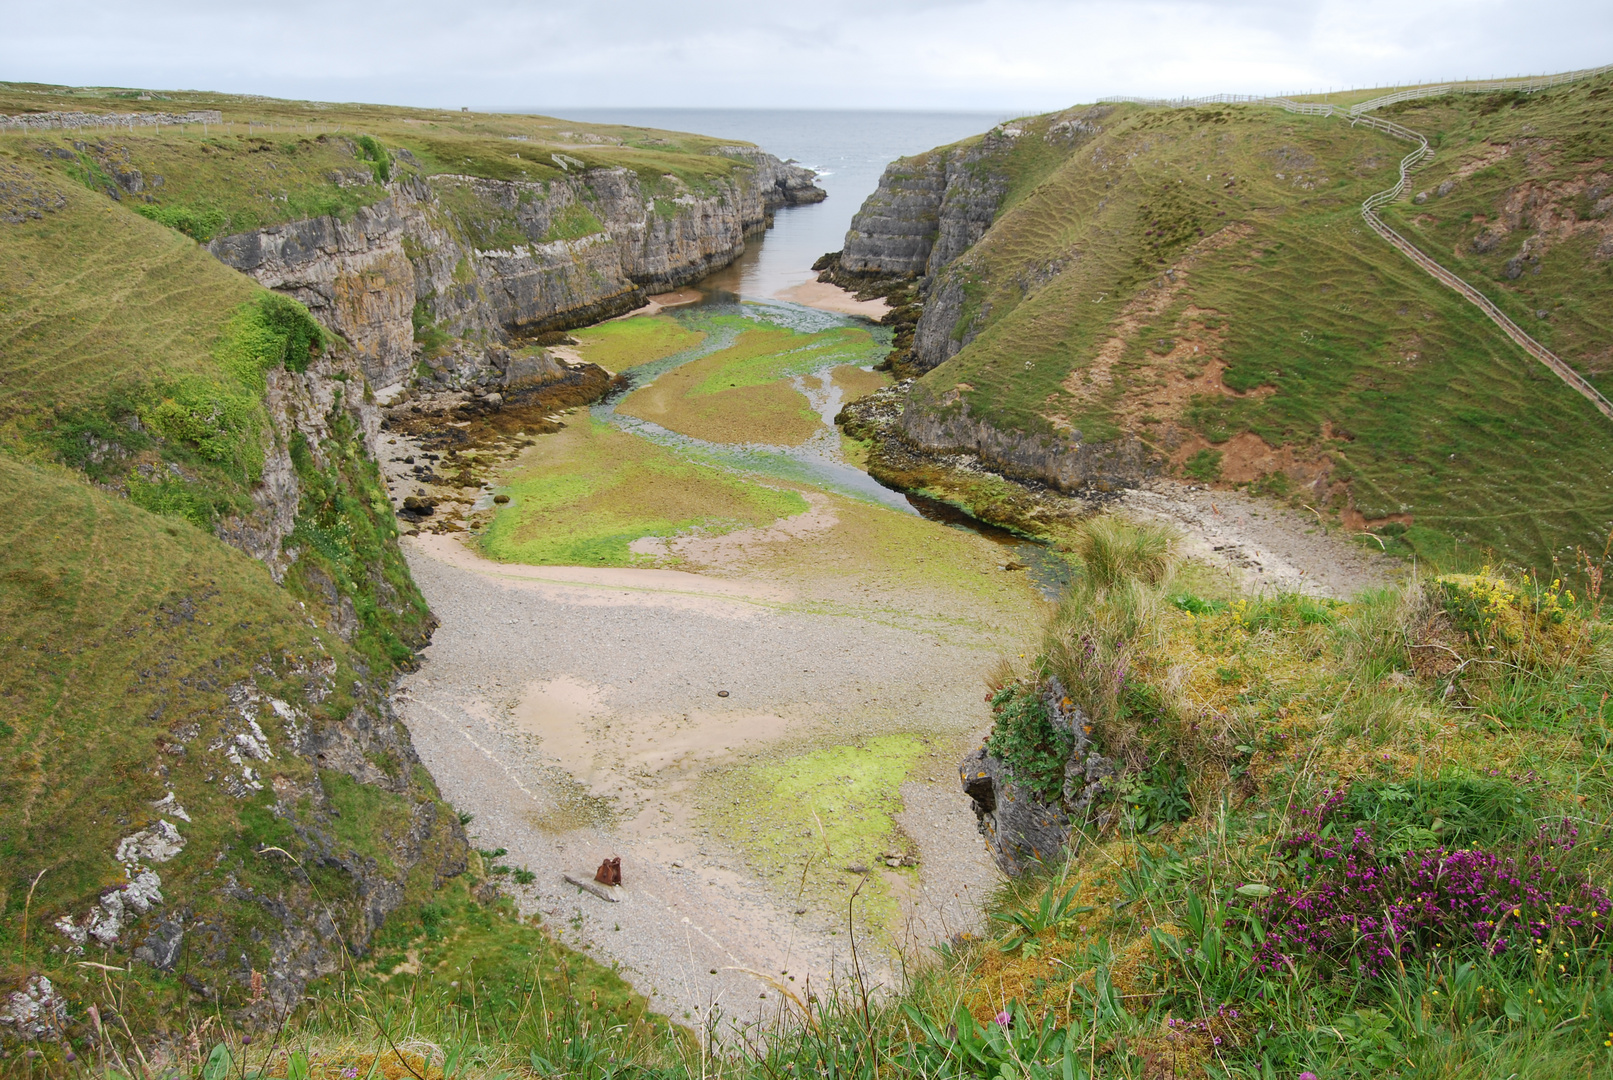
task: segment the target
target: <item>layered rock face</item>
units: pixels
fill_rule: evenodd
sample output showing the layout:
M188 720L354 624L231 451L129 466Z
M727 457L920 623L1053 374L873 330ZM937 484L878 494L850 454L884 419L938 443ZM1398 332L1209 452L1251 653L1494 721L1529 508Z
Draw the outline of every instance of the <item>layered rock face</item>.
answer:
M973 249L991 228L1008 194L1011 177L1069 155L1098 132L1107 108L1094 107L1049 123L1006 124L969 143L893 161L853 221L839 257L839 268L856 276L918 276L922 310L914 327L911 349L900 360L901 373L921 375L936 368L967 348L992 315L990 303L969 304L969 282L987 273ZM1065 492L1130 486L1160 472L1164 463L1134 436L1090 444L1078 430L1027 432L997 427L990 417L973 415L955 393L938 396L921 381L908 393L899 418L882 426L880 434L898 439L910 451L933 457L967 454L1003 476L1045 484ZM1062 268L1056 264L1040 272L1050 275Z
M823 199L812 172L751 147L727 147L722 152L748 165L696 189L669 176L662 178L663 191L649 192L638 174L623 168L588 169L545 184L450 175L402 175L388 186L389 196L343 220L326 216L213 239L208 248L220 260L297 299L350 344L372 385L387 385L404 379L413 364L415 322L423 319L454 335L504 336L581 325L637 307L646 289L673 288L726 265L744 251L746 234L767 226L773 209Z
M982 163L1011 144L1011 138L994 132L973 146L946 148L895 161L887 167L875 192L864 203L847 234L841 258L841 266L850 272L885 275L918 274L933 280L936 273L981 238L994 219L1008 188L1006 178Z
M984 235L994 220L1009 187L1005 171L993 167L993 160L1011 149L1017 136L1010 129L995 129L974 145L945 148L891 163L882 176L878 189L866 200L846 236L840 265L849 272L876 275L920 275L924 306L907 363L912 370L927 371L945 361L966 345L972 334L953 334L964 304L961 283L945 271Z
M937 406L919 386L911 392L896 425L898 437L912 447L933 455L967 454L978 458L988 468L1014 479L1044 483L1065 493L1088 489L1110 490L1129 487L1162 472L1165 462L1139 439L1130 435L1106 442L1086 443L1080 431L1032 433L997 428L985 418L973 416L961 401Z

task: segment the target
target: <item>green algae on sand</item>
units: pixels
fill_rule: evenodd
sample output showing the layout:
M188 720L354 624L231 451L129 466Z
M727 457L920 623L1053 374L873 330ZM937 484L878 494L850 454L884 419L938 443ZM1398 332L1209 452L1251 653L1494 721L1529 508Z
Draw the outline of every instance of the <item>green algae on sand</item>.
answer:
M649 564L653 559L633 553L631 544L642 537L668 537L695 529L718 533L766 524L807 510L801 495L753 483L716 469L684 461L662 447L592 419L580 419L564 431L542 441L521 461L505 490L512 500L499 508L480 541L483 554L504 561L554 565L629 566Z
M842 905L857 876L870 875L862 893L869 923L892 931L898 903L889 884L879 872L887 869L883 856L894 853L912 854L912 845L900 832L895 820L902 806L899 790L914 766L929 751L922 736L904 733L870 738L860 744L829 746L737 768L712 779L703 799L714 833L743 850L759 875L773 886L804 901Z
M621 414L649 421L678 433L712 442L797 446L822 429L822 420L792 382L792 377L809 375L839 365L855 365L876 361L887 347L882 334L861 326L838 326L807 332L739 315L700 318L696 325L709 326L713 333L726 332L735 335L730 345L680 366L630 394L617 409Z
M625 371L697 347L705 340L705 333L665 314L618 319L570 333L578 341L582 358L612 371Z

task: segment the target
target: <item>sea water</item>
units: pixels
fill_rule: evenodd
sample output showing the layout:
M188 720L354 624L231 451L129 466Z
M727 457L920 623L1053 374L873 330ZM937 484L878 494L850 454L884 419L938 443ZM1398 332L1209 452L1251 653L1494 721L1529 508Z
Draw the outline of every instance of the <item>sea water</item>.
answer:
M817 184L829 194L823 203L780 209L771 230L748 243L748 251L723 277L723 285L747 299L769 298L794 285L813 279L812 263L825 253L840 250L852 218L866 197L876 189L881 173L891 161L981 133L1010 116L1001 113L846 110L804 110L657 108L570 108L554 115L579 122L652 127L753 143L782 159L792 159L820 173Z

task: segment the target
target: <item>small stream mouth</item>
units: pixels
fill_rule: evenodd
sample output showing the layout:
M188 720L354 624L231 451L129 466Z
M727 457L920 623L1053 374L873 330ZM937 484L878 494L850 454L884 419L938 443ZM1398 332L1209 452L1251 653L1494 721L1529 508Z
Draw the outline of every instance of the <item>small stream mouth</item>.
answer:
M982 520L953 505L917 493L906 493L906 500L921 517L945 526L971 532L998 545L1015 556L1005 567L1017 563L1024 568L1034 586L1044 599L1055 602L1061 599L1075 578L1075 571L1071 564L1047 543L1019 535L1007 529Z

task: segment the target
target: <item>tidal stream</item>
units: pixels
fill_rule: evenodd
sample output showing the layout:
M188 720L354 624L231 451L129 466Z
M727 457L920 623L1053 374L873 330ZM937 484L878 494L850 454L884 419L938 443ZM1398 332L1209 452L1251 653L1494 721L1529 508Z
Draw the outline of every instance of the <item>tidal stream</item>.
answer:
M412 571L441 623L418 671L403 680L398 704L422 758L482 849L506 848L503 863L533 872L529 885L501 878L502 887L565 941L615 965L660 1010L680 1021L756 1022L779 1016L781 985L797 991L847 977L853 931L864 976L888 987L933 944L980 927L980 910L999 882L953 768L990 725L983 681L1002 655L1026 651L1068 569L1056 553L934 503L884 488L846 458L834 417L844 402L844 351L795 349L790 342L837 328L862 327L858 381L883 352L884 331L865 320L752 294L732 274L702 283L700 302L652 316L668 334L705 333L699 344L656 360L621 363L633 387L565 420L569 430L542 436L491 479L503 490L525 493L496 511L541 532L556 500L637 521L661 504L697 465L806 507L766 523L660 536L658 565L541 566L488 560L474 534L445 532L406 541ZM621 411L631 394L735 345L753 323L784 344L767 400L807 401L789 415L812 430L792 446L696 438ZM592 494L578 486L612 463L596 461L606 425L626 449L653 443L663 472ZM611 903L571 885L608 856L621 856L624 884ZM566 484L544 484L566 452L596 454ZM700 396L700 409L743 407L740 393Z

